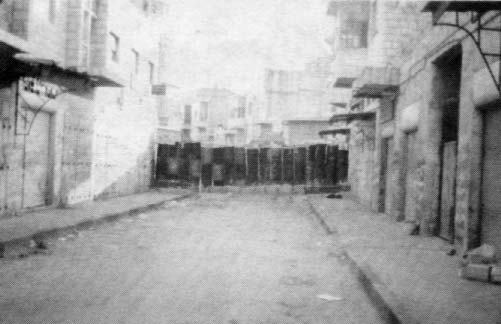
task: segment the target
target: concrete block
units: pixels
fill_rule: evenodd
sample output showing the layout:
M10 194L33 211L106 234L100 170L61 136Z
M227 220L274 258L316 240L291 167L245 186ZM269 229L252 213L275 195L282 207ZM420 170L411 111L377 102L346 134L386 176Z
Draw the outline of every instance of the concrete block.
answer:
M487 244L483 244L483 245L479 247L468 252L467 255L466 259L467 263L472 264L490 264L495 263L496 260L495 255L495 250L493 246Z
M501 266L499 265L494 265L496 266L492 266L491 270L490 279L491 282L501 284Z
M492 266L483 264L469 264L462 268L461 271L460 276L466 279L482 281L488 282L490 278L490 275Z

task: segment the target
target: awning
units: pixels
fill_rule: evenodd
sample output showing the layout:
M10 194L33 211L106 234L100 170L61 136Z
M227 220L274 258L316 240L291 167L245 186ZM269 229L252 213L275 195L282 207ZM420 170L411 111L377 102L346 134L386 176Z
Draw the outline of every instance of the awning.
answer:
M347 103L343 102L331 102L330 104L333 106L341 108L345 108L347 107Z
M422 11L432 13L432 22L433 26L437 26L452 27L463 31L474 43L486 66L488 74L493 82L499 95L501 96L501 80L499 80L499 70L493 70L493 62L501 60L501 49L498 47L493 47L488 44L490 37L481 36L486 34L494 36L493 32L498 34L494 37L500 38L501 30L496 22L494 26L491 19L482 20L483 15L489 11L497 11L498 16L501 10L501 1L478 1L428 1ZM441 19L447 12L456 14L450 17L456 19L445 19L442 22ZM470 14L468 20L462 19L460 13L469 12ZM466 25L471 23L471 28Z
M396 94L398 91L398 86L400 79L400 72L398 68L391 66L382 67L366 66L363 70L360 76L355 81L353 86L355 89L353 95L356 98L380 98L386 94Z
M107 86L111 87L122 86L104 76L97 76L91 75L86 72L79 71L76 69L72 69L65 67L60 63L51 58L27 53L16 53L12 58L18 63L16 68L18 76L31 75L35 74L44 69L48 69L76 77L85 79L91 81L94 86Z
M377 112L373 111L369 111L371 112L361 112L342 114L336 114L331 117L330 121L331 123L339 121L345 121L349 123L350 122L354 120L367 120L374 119Z
M353 98L381 98L386 95L394 95L398 94L399 87L395 85L383 84L365 84L359 88L354 91Z
M356 78L350 77L340 77L336 79L336 82L335 82L333 87L338 88L351 88Z
M337 134L344 135L349 135L350 133L350 129L348 128L343 128L339 129L335 129L323 130L319 132L320 137L321 136L328 135L339 135Z
M501 10L501 2L497 1L428 1L422 10L424 12L432 12L433 16L433 22L435 23L447 12L471 12L484 13L488 11L495 10Z

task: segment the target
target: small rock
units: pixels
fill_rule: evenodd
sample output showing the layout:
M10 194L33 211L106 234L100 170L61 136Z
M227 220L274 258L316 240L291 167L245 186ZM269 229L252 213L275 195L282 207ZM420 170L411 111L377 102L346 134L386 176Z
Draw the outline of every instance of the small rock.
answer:
M463 268L460 272L460 276L467 279L481 281L485 281L485 282L489 281L491 267L490 265L480 264L469 264Z
M37 244L36 243L34 240L30 240L28 244L28 247L31 248L35 248Z
M45 241L41 240L39 242L38 240L36 247L39 249L45 250L48 249L48 245Z
M406 223L405 226L405 232L409 235L414 236L419 235L420 228L419 224L413 223Z
M327 198L332 199L341 199L344 197L340 194L336 194L336 193L334 194L329 194L327 197Z
M492 266L491 270L490 281L494 283L501 284L501 266L499 265L494 265L496 266Z
M456 253L457 252L456 249L451 249L447 251L446 254L446 255L450 256L454 256Z

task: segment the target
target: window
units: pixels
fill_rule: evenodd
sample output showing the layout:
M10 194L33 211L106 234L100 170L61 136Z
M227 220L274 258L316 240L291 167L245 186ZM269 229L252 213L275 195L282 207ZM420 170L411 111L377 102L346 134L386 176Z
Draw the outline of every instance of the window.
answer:
M186 105L184 108L184 123L187 124L191 124L191 107L190 105Z
M367 48L368 38L368 22L363 21L347 20L345 24L344 28L341 33L340 40L341 44L343 48Z
M139 67L140 59L139 52L133 49L132 51L133 59L134 69L133 71L134 75L138 75L139 73Z
M245 118L245 106L241 106L237 108L237 118Z
M97 4L97 0L86 0L83 4L82 28L81 33L82 37L81 42L81 60L80 65L85 68L88 68L90 64L90 56L93 33L95 30L97 21L96 10ZM54 5L54 11L55 9L55 3Z
M120 41L119 37L115 34L110 32L110 39L111 57L112 61L117 62L119 62L119 55L120 45Z
M56 16L56 5L55 0L49 0L48 6L49 4L48 11L48 15L49 21L50 23L54 24Z
M149 64L149 82L150 84L154 84L155 80L155 65L151 61L147 64Z
M209 103L207 102L201 102L200 105L200 121L207 121L208 117L208 107Z
M97 13L99 4L99 1L97 0L90 0L92 1L91 4L91 10L93 13Z
M85 11L83 16L82 39L81 47L82 47L81 65L86 68L89 66L90 44L91 26L90 15L88 11Z
M149 0L143 0L142 9L145 13L148 13L149 11Z

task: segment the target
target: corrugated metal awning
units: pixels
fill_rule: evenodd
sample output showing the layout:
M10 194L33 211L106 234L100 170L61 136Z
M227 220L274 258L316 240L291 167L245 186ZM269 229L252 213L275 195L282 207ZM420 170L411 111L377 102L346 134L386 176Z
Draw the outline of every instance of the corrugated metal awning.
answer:
M386 95L394 95L398 94L399 87L395 85L381 84L366 84L359 88L354 91L353 98L381 98Z
M357 78L349 77L338 77L335 82L333 87L338 88L351 88L353 84L353 83L356 79Z
M347 103L343 102L331 102L330 104L333 106L341 108L345 108L347 107Z
M350 122L354 120L369 120L375 118L376 112L374 111L370 111L368 112L358 112L343 114L337 114L332 116L330 120L331 123L339 121L343 121Z
M497 11L501 10L501 2L497 1L428 1L421 11L426 12L431 12L433 17L433 25L437 24L441 17L447 12L475 12L481 15L489 11Z
M350 134L350 129L348 128L341 128L339 129L333 129L323 130L319 132L320 137L321 136L326 135L338 135L336 134L346 135Z

